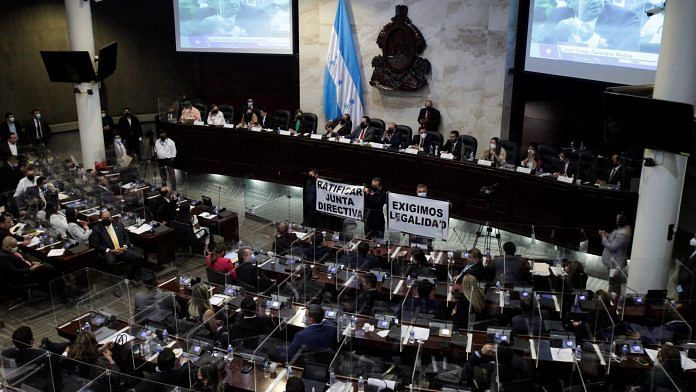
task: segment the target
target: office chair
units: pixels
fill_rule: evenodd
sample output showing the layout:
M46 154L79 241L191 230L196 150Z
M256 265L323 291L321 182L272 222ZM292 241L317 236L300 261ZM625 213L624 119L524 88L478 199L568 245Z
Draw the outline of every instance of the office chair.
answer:
M471 157L473 152L473 157L475 158L477 154L478 143L476 138L472 136L468 135L460 135L459 138L462 144L461 153L461 160L467 160Z
M517 144L509 140L500 140L500 146L506 150L507 154L506 159L506 163L516 165L518 164L518 149Z
M312 113L303 113L303 117L305 124L305 126L311 133L316 134L317 132L318 122L318 118L316 114Z
M431 131L427 131L427 134L431 136L435 142L435 145L438 146L438 149L442 147L444 139L442 134L438 132Z
M380 138L382 137L386 129L386 127L385 123L382 119L376 118L371 118L370 121L369 126L377 129L378 131L377 137Z
M288 130L290 121L291 115L290 111L286 109L279 109L274 112L274 118L276 126L283 130Z
M413 133L412 128L406 125L397 125L396 127L396 131L401 133L402 141L402 148L406 147L410 144Z
M200 111L201 119L203 122L207 121L207 117L208 111L207 105L206 105L202 103L193 103L192 105Z
M228 124L234 124L234 109L232 105L224 104L222 104L218 106L219 110L223 113L225 119Z

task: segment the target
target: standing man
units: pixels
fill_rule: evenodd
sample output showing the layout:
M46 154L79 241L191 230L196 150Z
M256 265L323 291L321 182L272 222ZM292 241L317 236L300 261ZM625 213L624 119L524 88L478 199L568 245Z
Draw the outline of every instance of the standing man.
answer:
M7 139L0 140L0 158L4 160L8 158L9 156L13 156L18 157L18 143L17 145L18 135L15 133L10 133Z
M376 177L372 179L370 188L364 188L365 196L364 195L365 210L365 236L368 240L377 237L381 239L384 235L385 227L385 221L383 212L383 208L386 203L386 194L382 189L382 181L380 177Z
M626 281L626 274L625 269L627 262L628 247L630 246L632 234L632 230L625 213L621 212L616 217L616 228L610 234L603 230L599 230L599 234L602 240L603 249L602 258L602 262L609 270L609 291L612 296L618 296L621 292L621 284Z
M159 138L155 143L155 150L158 161L158 164L160 168L160 174L162 181L162 186L167 185L167 178L171 183L171 189L176 191L176 184L175 171L172 165L173 161L176 157L177 154L175 142L168 138L165 130L159 130Z
M308 227L317 228L319 223L318 214L316 210L316 183L318 175L318 170L315 168L311 168L308 173L309 177L305 183L303 199L304 201L304 221L303 225Z
M15 134L19 137L22 130L20 123L16 121L15 115L11 112L7 112L5 115L5 122L0 125L0 140L5 141L9 139L9 134Z
M140 156L140 142L142 141L143 133L141 125L138 118L132 114L129 107L125 107L123 110L123 116L119 119L118 128L120 134L125 141L128 152L137 156Z
M438 109L433 108L433 104L431 100L427 99L424 104L425 107L420 110L418 118L418 121L421 126L425 127L427 131L439 132L438 131L440 123L440 113Z
M114 139L114 135L115 125L112 117L108 115L106 109L102 107L101 112L101 118L103 130L103 134L105 142L109 145L111 144L113 139Z
M49 124L42 117L40 110L34 109L31 113L31 118L28 124L26 129L27 139L30 144L34 144L41 143L47 145L49 140L51 136L51 130Z

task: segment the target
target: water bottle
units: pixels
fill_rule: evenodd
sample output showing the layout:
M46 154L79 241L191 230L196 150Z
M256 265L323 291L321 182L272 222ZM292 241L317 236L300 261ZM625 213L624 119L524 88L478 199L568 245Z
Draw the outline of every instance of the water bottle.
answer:
M333 369L330 371L329 380L329 385L332 386L336 383L336 375L334 370Z
M287 368L287 372L286 374L288 379L292 377L293 377L293 370L292 366L288 366Z
M230 344L228 344L227 351L227 361L230 362L233 360L234 354L234 350L232 345Z
M621 190L621 183L622 182L618 181L616 186L616 190Z
M334 232L333 237L332 237L334 242L340 241L339 240L339 234L338 232Z
M164 329L162 333L162 339L165 344L168 343L169 334L168 333L167 329Z
M474 153L473 151L470 153L469 160L472 161L474 160Z
M575 354L575 358L577 362L581 361L582 355L582 350L581 345L577 345L576 347Z
M268 361L266 361L265 363L264 361L263 369L264 373L264 377L267 378L270 376L270 365Z
M363 377L364 376L360 376L358 382L358 392L364 392L365 390L365 381Z
M431 145L429 149L429 154L432 155L433 155L434 149L433 151L433 146Z
M436 145L435 148L435 155L438 155L439 153L439 146Z
M357 317L354 315L352 315L351 318L351 328L354 329L356 328L357 321Z
M411 344L415 342L415 332L412 328L411 331L409 333L409 343L411 343Z
M87 320L84 325L82 329L84 333L85 332L90 332L91 330L91 326L89 322Z
M500 281L496 281L495 288L496 286L496 293L500 293L501 288L501 284Z
M147 342L142 345L142 352L143 356L147 359L151 354L150 344Z
M622 355L621 357L622 361L626 360L629 352L629 348L627 344L624 344L622 347L621 351Z
M406 283L408 288L412 287L413 281L412 282L412 278L409 274L407 277L407 279Z

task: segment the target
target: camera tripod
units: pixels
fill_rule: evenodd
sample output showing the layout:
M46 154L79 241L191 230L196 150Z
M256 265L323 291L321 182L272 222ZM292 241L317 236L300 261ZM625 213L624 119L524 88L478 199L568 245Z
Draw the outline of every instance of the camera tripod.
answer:
M476 248L480 239L483 238L483 246L482 253L485 255L490 255L491 251L492 241L496 241L499 254L503 254L502 250L501 237L499 229L492 227L490 224L494 211L494 196L496 184L488 187L482 187L480 191L480 195L486 203L488 208L488 218L478 227L473 247Z

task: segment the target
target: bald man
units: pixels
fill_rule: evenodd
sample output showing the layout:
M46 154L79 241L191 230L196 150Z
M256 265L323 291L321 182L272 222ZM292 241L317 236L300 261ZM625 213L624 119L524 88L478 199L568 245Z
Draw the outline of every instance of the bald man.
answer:
M15 284L38 284L38 289L50 294L52 292L58 294L63 301L68 300L65 291L65 284L62 279L54 280L61 277L60 273L56 268L49 264L44 264L26 259L18 247L18 242L13 236L6 236L2 241L2 249L0 252L0 274L6 282L11 281Z
M289 252L293 246L294 242L298 239L296 234L289 232L289 228L288 224L284 222L280 222L277 226L277 232L276 236L272 245L272 251L277 254L283 255ZM297 246L300 244L296 242L294 245Z

